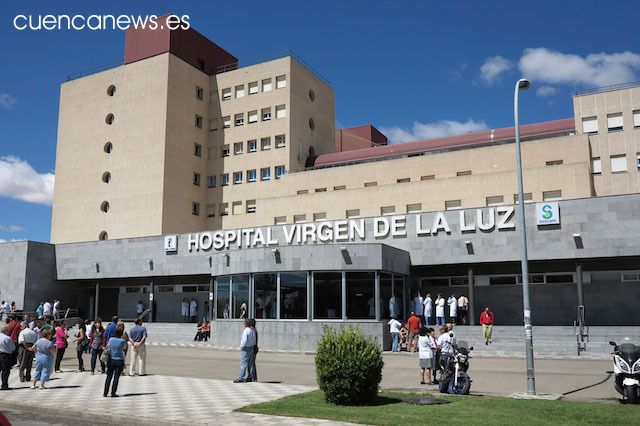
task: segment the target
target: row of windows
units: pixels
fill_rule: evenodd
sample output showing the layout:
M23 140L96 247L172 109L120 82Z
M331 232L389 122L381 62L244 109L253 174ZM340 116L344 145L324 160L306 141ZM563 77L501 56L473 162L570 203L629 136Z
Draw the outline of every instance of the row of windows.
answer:
M628 171L628 167L627 158L626 154L619 154L610 156L610 167L611 173L619 173ZM592 157L591 162L592 174L596 175L600 175L602 172L602 161L600 157ZM640 151L636 155L636 170L640 171Z
M246 142L246 152L251 153L257 152L258 148L258 139L251 139ZM272 148L272 137L264 137L260 139L260 150L264 151ZM245 143L241 141L233 143L233 155L242 155L245 151ZM275 148L282 148L286 147L286 137L283 133L282 135L277 135L273 138L275 143ZM221 156L226 157L230 156L232 152L229 143L221 146Z
M251 214L256 212L256 200L246 200L244 204L244 211L243 209L243 201L236 201L229 204L228 202L217 204L207 204L206 209L206 217L215 217L217 213L219 216L236 215L242 214L243 212ZM194 215L200 215L200 208L199 203L194 202L193 205L198 205L191 210Z
M236 86L222 89L219 96L222 101L226 101L234 98L238 99L239 98L245 97L245 95L254 95L260 92L260 88L263 93L273 91L273 78L267 78L257 81L249 82L246 86L246 91L244 83ZM282 89L287 87L287 80L286 75L275 76L275 89ZM210 102L213 103L217 101L216 97L218 92L211 92L210 98Z
M624 129L624 121L622 111L617 113L607 114L607 129L609 132L620 131ZM597 116L593 116L589 117L582 118L583 133L588 134L597 134L599 130ZM633 110L633 124L634 128L640 128L640 110Z
M281 119L286 117L286 104L281 104L274 107L268 107L257 110L253 110L246 113L246 122L253 124L259 121L269 121L273 118L272 109L275 114L275 119ZM237 113L232 116L225 116L221 118L222 124L222 128L225 129L232 127L232 118L234 127L239 127L245 125L245 112ZM219 129L219 120L216 118L209 120L209 131L215 131ZM202 127L202 117L196 114L196 126L200 128Z
M257 181L258 169L250 169L245 172L241 171L233 172L232 174L226 173L220 175L220 186L226 186L230 184L230 175L233 179L233 185L242 184L245 176L248 183L252 183ZM260 168L260 181L270 181L272 175L270 167ZM281 178L286 172L284 165L280 165L273 167L275 180ZM218 175L209 175L207 178L207 188L215 188L218 184ZM193 185L200 185L200 173L194 172L193 175Z

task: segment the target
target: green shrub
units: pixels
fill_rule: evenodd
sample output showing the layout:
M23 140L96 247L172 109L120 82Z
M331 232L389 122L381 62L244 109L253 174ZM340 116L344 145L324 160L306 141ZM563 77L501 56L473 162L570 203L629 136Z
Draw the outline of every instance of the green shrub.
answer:
M375 340L365 337L361 329L350 327L344 327L337 331L329 327L325 327L323 335L318 345L315 359L317 379L320 388L324 393L327 402L342 405L361 405L369 403L376 397L382 377L383 360L381 350Z

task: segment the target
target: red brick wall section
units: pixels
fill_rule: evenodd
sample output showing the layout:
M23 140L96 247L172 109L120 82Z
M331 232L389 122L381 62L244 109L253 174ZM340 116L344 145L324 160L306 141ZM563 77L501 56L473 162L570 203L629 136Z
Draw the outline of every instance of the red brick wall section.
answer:
M372 125L365 125L349 128L336 130L336 152L342 152L371 147L375 145L387 145L387 138Z

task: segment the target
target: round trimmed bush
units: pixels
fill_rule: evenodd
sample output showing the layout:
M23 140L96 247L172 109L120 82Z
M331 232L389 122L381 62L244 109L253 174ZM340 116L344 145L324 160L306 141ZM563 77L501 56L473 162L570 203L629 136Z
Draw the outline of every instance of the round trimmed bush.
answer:
M323 335L318 345L315 359L317 379L320 388L324 393L327 402L342 405L362 405L372 402L376 397L382 377L383 362L381 349L374 339L366 338L361 330L350 326L342 328L338 331L330 327L325 326Z

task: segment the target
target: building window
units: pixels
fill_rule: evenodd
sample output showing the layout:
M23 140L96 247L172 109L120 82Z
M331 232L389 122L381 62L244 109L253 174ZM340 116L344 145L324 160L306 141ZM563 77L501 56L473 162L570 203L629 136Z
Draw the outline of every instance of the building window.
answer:
M100 232L99 237L98 235L99 240L108 240L108 233L105 231L101 231L103 232Z
M525 204L533 202L532 201L532 193L523 193L523 196ZM518 194L514 194L514 204L518 204L519 202Z
M610 132L623 130L623 118L622 113L616 113L614 114L608 114L607 117L607 123L608 131Z
M232 215L237 215L241 214L242 208L242 202L240 201L234 201L236 202L232 202Z
M263 79L262 82L262 92L268 92L272 90L272 82L270 78L268 79Z
M201 157L202 153L202 147L200 144L194 143L194 150L193 152L194 156L199 157Z
M229 174L227 173L223 174L222 173L222 178L221 185L223 186L227 186L229 183Z
M261 168L261 179L262 181L266 181L270 180L271 176L271 170L268 166L267 168Z
M206 207L206 213L207 217L215 217L215 204L208 204Z
M472 174L470 170L465 170L467 171L459 171L455 174L458 176L467 176Z
M338 185L333 187L334 191L343 190L347 189L346 188L346 185Z
M200 173L194 172L192 181L193 185L200 186L201 177Z
M313 216L313 220L316 221L324 220L328 217L327 216L326 212L321 212L319 213L314 213Z
M271 148L271 138L269 137L265 137L267 138L261 138L261 150L270 150Z
M283 165L279 165L281 166L275 166L275 178L278 179L285 174L285 166Z
M199 100L203 100L204 94L204 89L200 87L196 86L196 98Z
M230 148L228 144L227 145L223 145L221 148L221 156L224 157L228 157L230 154Z
M253 110L248 112L248 122L251 123L256 123L258 120L258 114L257 110Z
M262 319L277 319L277 274L254 274L254 296L255 318Z
M583 133L586 134L597 134L598 132L598 124L597 117L593 116L595 117L587 117L582 119Z
M287 83L286 79L286 75L276 76L276 89L281 89L286 87Z
M247 200L246 203L246 213L255 213L256 211L256 200Z
M247 141L247 146L248 144L247 151L250 152L256 152L257 150L257 140L253 139L255 140L251 140Z
M114 95L116 91L116 86L114 85L110 85L107 90L107 95L111 97L114 96Z
M326 272L322 273L314 272L313 275L314 284L313 289L315 303L314 304L314 319L342 319L342 273L338 272Z
M424 181L425 180L431 180L435 179L435 175L423 175L420 180Z
M275 107L276 117L276 119L286 118L286 106L284 105L279 105Z
M210 188L215 188L216 186L216 176L214 175L207 177L207 187Z
M102 177L102 181L105 183L110 183L111 179L111 175L110 172L107 171L103 173Z
M380 210L380 214L384 216L385 215L391 215L395 214L395 206L382 206Z
M252 182L256 182L256 177L257 173L256 169L249 169L251 170L247 170L247 181L251 183Z
M210 131L214 131L218 129L218 119L210 119L209 122L209 129Z
M249 95L257 94L258 92L258 82L250 82L248 85L248 89Z
M293 218L294 223L302 223L306 222L306 214L297 214L299 215L294 215Z
M315 128L315 122L313 118L310 118L308 122L309 127L312 132Z
M265 108L261 110L262 121L267 121L271 120L271 108Z
M461 200L448 200L450 201L445 201L445 210L452 210L461 209Z
M203 117L198 115L195 115L195 126L199 128L202 128L203 126Z
M107 213L110 209L110 205L108 201L103 201L100 205L100 210L105 213Z
M232 96L232 93L231 88L226 88L222 90L222 99L223 101L230 100Z
M231 127L231 117L229 116L227 116L222 118L223 124L223 128L226 129Z
M234 119L235 127L244 125L244 113L238 113L240 114L235 114Z
M545 165L548 166L562 165L563 164L563 160L552 160L550 161L546 161Z
M640 170L640 152L636 153L636 167L639 172Z
M282 148L286 146L286 142L285 135L276 135L275 138L276 148Z
M243 177L243 173L241 172L234 172L233 175L233 183L236 184L242 184Z
M613 173L626 172L627 170L627 163L626 156L627 155L624 154L620 155L615 155L610 157L611 167L611 172Z
M397 183L406 183L410 182L410 178L399 178L398 180L397 178Z
M366 182L365 184L364 182L364 187L373 187L377 186L377 182Z
M311 89L309 89L308 94L310 101L313 102L315 101L315 92Z
M296 194L299 195L301 195L308 194L308 190L304 189L306 190L297 190Z
M274 218L274 224L277 225L281 225L286 223L286 216L279 216Z
M360 217L360 210L358 209L349 209L351 210L346 210L345 214L346 216L346 218L356 218Z
M543 201L555 201L560 200L562 196L561 191L562 190L553 190L551 191L544 191L543 194Z
M103 148L103 149L105 153L110 154L112 152L113 146L111 142L106 142Z
M237 98L241 98L245 96L245 90L244 85L237 85L239 86L235 86L235 97Z
M199 216L200 212L200 203L196 202L192 202L192 215Z
M111 125L114 121L114 114L110 113L106 116L105 120L106 124Z
M219 207L219 212L220 216L228 216L228 203L221 203Z
M307 273L280 273L280 319L307 319Z
M636 128L640 127L640 110L634 110L633 113L633 120L634 128Z
M234 155L238 155L243 154L244 146L243 142L237 142L235 143L234 144Z
M487 207L503 205L504 203L504 197L501 195L497 196L492 196L486 197L486 205Z
M375 319L375 272L346 272L345 276L347 315L347 319Z
M422 204L420 203L415 203L413 204L408 204L406 205L406 209L407 213L418 213L422 211Z
M602 168L601 161L600 157L595 157L591 159L591 162L592 174L596 175L600 175L602 172Z
M323 188L315 188L315 192L318 193L323 192L327 192L327 188L325 187L321 187Z

